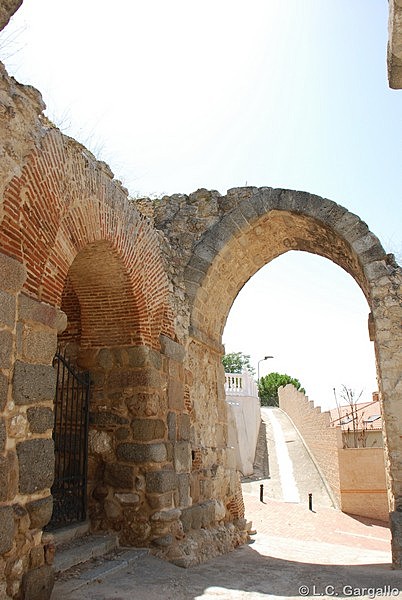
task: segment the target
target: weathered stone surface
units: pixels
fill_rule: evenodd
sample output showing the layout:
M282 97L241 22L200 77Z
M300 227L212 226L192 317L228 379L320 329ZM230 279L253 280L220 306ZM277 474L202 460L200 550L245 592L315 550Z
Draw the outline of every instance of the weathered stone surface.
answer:
M162 470L160 471L153 471L146 473L146 486L147 492L152 493L164 493L174 489L177 484L177 477L174 471Z
M27 274L25 266L16 260L12 258L0 253L0 280L2 289L11 292L18 292L22 287L26 279Z
M146 487L145 476L140 474L136 476L135 481L135 489L138 491L145 491Z
M158 416L164 413L167 407L166 395L162 392L144 392L133 392L130 398L126 400L127 408L134 417L145 417Z
M17 346L23 360L30 363L45 364L51 364L57 348L57 336L55 331L43 330L29 326L25 326L17 328Z
M178 417L178 439L181 440L186 441L190 440L191 426L190 420L190 416L187 414L180 414Z
M4 418L0 418L0 452L3 452L5 448L6 440L7 436L5 420Z
M107 486L102 484L98 484L94 489L92 493L93 497L100 502L103 502L107 497L109 493L109 490Z
M176 441L176 413L173 412L169 412L168 415L167 419L168 429L168 439L173 442Z
M161 335L160 337L162 352L167 356L179 362L183 362L185 354L185 350L183 346L164 335Z
M202 527L207 527L215 522L215 502L211 500L206 502L189 507L182 510L181 520L182 522L184 531L187 532L191 529L199 529Z
M55 307L25 295L26 294L20 294L18 298L18 309L19 321L26 322L40 323L51 329L59 330L61 326L61 321L65 321L66 317L64 313Z
M16 307L16 300L14 295L9 294L6 292L0 291L0 323L11 328L14 327Z
M67 316L62 310L58 309L57 309L55 321L54 325L57 332L59 334L63 333L67 327Z
M153 494L149 493L147 495L147 499L149 506L153 509L162 510L160 509L172 508L173 504L173 495L172 491L169 491L165 493L157 493Z
M131 433L131 429L127 427L122 427L118 429L117 429L115 433L115 436L116 440L121 441L126 440L130 437Z
M394 511L390 513L390 527L392 535L392 544L393 564L394 568L402 569L402 511L399 507L399 510Z
M54 414L52 410L48 407L31 407L27 409L27 416L29 424L30 430L33 433L45 433L49 429L53 429L54 423Z
M157 419L132 419L131 426L134 440L145 441L151 441L161 439L163 439L165 435L166 429L165 423L161 420Z
M8 551L12 548L14 535L14 513L12 507L7 506L5 507L0 507L0 555Z
M167 534L167 535L161 537L154 540L153 539L153 544L157 546L166 548L172 545L174 541L174 539L172 535L171 534Z
M103 411L99 412L90 412L90 423L101 426L101 427L113 425L122 425L130 423L128 419L118 414L108 411Z
M177 520L180 516L181 514L181 510L176 508L177 509L172 509L155 512L151 517L151 521L158 522L158 521L163 522L169 522Z
M183 410L184 406L184 385L181 381L175 380L170 379L168 387L168 400L169 408L177 410Z
M0 368L7 369L11 366L11 359L13 348L13 337L12 333L6 330L2 330L4 331L0 331Z
M128 358L128 366L136 368L143 367L148 364L158 370L160 370L162 365L162 361L161 357L159 353L145 346L139 347L130 347L126 350Z
M122 515L122 508L121 504L116 500L118 499L109 500L111 499L105 499L103 506L107 517L112 520L120 519Z
M114 357L112 351L107 348L102 348L99 352L97 356L97 365L105 369L110 369L113 367L114 363Z
M181 507L186 507L190 505L191 498L190 497L190 477L188 473L183 473L178 475L178 483L179 505Z
M131 493L116 493L115 496L116 498L121 504L126 505L136 505L139 503L140 499L139 495L135 493L129 492Z
M106 455L110 454L112 451L112 435L105 431L90 430L88 440L88 445L91 452L95 454Z
M42 529L50 520L52 515L53 507L53 496L48 496L48 497L27 503L26 508L28 512L30 518L31 524L31 529Z
M0 6L0 31L7 25L9 21L12 16L22 4L22 0L3 0Z
M7 401L8 387L8 379L5 374L0 373L0 412L3 412L4 409Z
M17 450L19 465L19 488L21 493L31 494L39 490L51 487L54 477L54 448L53 441L48 439L37 439L24 441L17 444Z
M54 584L54 571L52 567L48 565L43 566L29 571L23 576L22 584L23 596L23 600L50 600L51 594Z
M159 388L161 384L160 373L153 369L145 368L141 370L119 370L115 369L109 374L108 383L111 388L120 389L124 387L126 388L131 387L133 388L138 387L150 387Z
M191 446L189 442L184 441L182 442L176 442L174 445L174 463L175 469L177 473L189 472L191 469L192 460L191 459Z
M31 550L30 555L30 561L29 559L30 568L33 569L37 568L43 565L44 563L44 548L41 544L41 546L36 546Z
M0 455L0 501L4 501L8 499L9 495L9 470L10 468L8 458Z
M165 445L161 443L157 444L148 444L124 443L117 446L117 455L120 460L137 463L154 462L162 462L166 460L166 449Z
M184 532L188 533L187 532L194 528L196 529L201 527L201 510L200 505L196 504L196 505L183 509L181 516L181 521L183 526Z
M19 405L30 404L46 401L53 401L55 392L57 374L55 370L52 366L44 365L35 365L17 361L14 368L13 385L13 394L14 402Z
M109 463L105 465L104 479L105 483L117 488L121 488L132 489L134 485L135 473L133 467L128 465L124 465L117 463Z
M389 35L387 51L388 78L390 87L394 89L402 89L402 6L400 0L389 0Z

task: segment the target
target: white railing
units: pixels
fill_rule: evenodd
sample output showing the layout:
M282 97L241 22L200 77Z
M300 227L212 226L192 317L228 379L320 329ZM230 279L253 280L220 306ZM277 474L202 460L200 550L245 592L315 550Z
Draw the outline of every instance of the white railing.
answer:
M226 396L241 396L258 397L258 388L256 383L252 377L246 370L241 374L225 373L225 388Z

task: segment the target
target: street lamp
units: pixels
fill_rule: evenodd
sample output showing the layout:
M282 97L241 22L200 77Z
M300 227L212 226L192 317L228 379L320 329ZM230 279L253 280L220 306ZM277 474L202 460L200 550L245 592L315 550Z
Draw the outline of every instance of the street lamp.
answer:
M275 358L272 356L265 356L264 358L259 360L258 363L258 367L257 372L258 374L257 381L259 384L260 378L260 363L268 359Z

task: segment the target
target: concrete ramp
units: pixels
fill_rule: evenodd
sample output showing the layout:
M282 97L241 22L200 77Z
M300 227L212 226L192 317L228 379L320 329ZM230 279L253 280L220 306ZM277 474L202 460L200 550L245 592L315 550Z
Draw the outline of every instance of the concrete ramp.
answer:
M281 501L308 504L308 495L313 493L313 506L333 507L333 503L327 487L312 458L305 446L302 439L289 418L280 408L261 407L261 413L266 429L267 444L269 457L270 479L264 482L264 493L266 497Z

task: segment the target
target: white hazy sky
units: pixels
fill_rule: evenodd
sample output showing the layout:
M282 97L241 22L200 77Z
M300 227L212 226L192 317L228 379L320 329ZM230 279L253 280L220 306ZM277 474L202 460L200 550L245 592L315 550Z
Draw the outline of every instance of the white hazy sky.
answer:
M340 203L366 221L388 251L401 252L402 190L402 92L389 90L386 78L387 4L386 0L207 0L116 0L112 4L103 0L26 0L2 35L2 58L10 72L20 81L39 88L48 107L47 114L66 133L78 139L108 163L133 195L189 193L202 186L225 193L228 188L246 185L281 187L313 192ZM326 407L333 404L333 388L345 384L359 390L363 388L366 400L376 387L373 351L367 332L368 305L353 278L322 257L290 252L267 265L244 286L230 313L224 337L227 351L242 351L251 355L254 364L267 353L276 358L261 364L261 375L275 369L299 378L313 401Z

